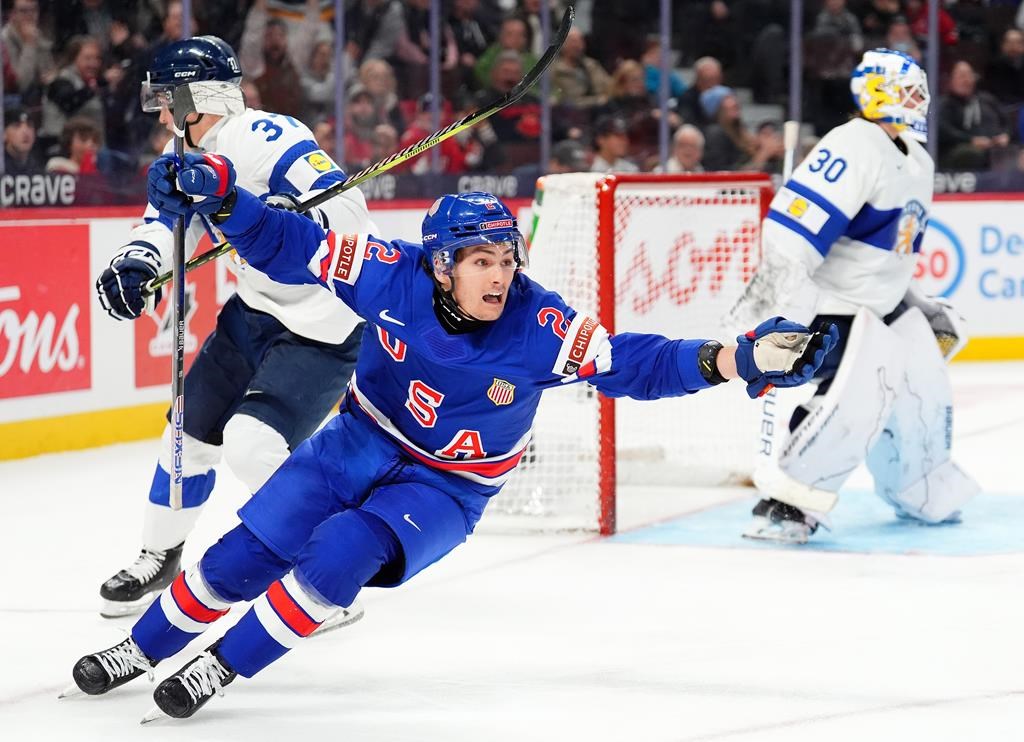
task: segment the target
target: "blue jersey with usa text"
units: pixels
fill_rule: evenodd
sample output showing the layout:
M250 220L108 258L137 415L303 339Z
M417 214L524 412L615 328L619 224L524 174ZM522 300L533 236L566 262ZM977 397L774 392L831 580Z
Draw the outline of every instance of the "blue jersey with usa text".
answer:
M321 283L367 321L361 353L350 387L351 399L413 459L472 481L477 489L490 495L505 482L526 449L540 396L545 390L585 379L606 395L649 399L693 393L710 385L698 370L697 351L706 340L672 340L656 335L623 333L611 337L594 318L578 313L558 296L521 273L513 278L501 318L466 334L448 334L434 312L435 281L427 271L422 245L382 240L371 235L325 233L315 222L298 214L268 208L242 190L234 211L222 228L241 255L254 266L282 283Z

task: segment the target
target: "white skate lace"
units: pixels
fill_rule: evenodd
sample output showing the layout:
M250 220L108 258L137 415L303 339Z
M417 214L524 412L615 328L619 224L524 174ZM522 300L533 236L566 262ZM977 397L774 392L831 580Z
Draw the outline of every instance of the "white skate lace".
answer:
M95 655L96 659L111 678L115 679L129 675L133 667L145 671L152 682L153 678L153 668L149 661L133 639L129 638L124 642L108 650Z
M159 571L163 565L166 557L166 552L162 551L154 551L143 549L136 561L124 571L142 583L146 582L153 578Z
M180 678L181 683L189 693L192 700L197 701L216 692L220 696L225 695L220 681L228 676L228 672L210 652L203 652L194 663L185 669Z

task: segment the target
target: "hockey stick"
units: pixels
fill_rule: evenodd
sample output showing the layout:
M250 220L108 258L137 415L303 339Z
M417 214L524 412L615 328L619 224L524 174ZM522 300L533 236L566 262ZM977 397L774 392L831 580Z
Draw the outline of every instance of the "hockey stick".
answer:
M792 120L787 120L783 126L784 152L784 161L782 177L784 183L790 179L794 166L795 155L798 144L800 123L798 121Z
M485 106L469 114L461 119L347 178L299 205L296 211L303 213L346 191L351 189L413 158L432 147L479 123L521 99L555 60L570 30L574 17L574 9L570 4L565 11L555 38L538 61L516 85L512 90ZM229 242L224 242L188 261L184 270L190 271L230 251L232 247ZM171 280L171 273L166 273L149 282L143 290L147 296Z
M172 306L172 330L174 334L174 348L172 354L172 413L171 417L172 437L172 448L169 499L170 508L176 511L182 509L183 461L184 385L185 309L185 244L186 222L183 214L175 220L173 231L173 258L171 276L173 283L173 292L170 298ZM173 95L174 113L174 150L179 163L184 161L184 139L187 115L194 112L195 104L188 85L182 85L175 88Z

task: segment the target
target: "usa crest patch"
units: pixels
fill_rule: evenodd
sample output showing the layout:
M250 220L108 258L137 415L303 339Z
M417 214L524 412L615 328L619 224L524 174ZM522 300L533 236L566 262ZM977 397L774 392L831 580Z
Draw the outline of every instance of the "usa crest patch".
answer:
M507 381L495 378L487 393L487 397L497 406L502 406L511 404L514 400L515 386Z

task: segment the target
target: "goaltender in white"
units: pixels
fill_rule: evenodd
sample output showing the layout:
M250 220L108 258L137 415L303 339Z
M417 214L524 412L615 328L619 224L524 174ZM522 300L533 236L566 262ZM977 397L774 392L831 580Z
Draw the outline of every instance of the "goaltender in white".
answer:
M896 515L930 524L959 520L961 506L978 492L978 485L951 461L952 397L946 364L966 342L962 319L944 300L928 298L915 289L913 275L932 200L934 164L923 146L929 97L925 72L908 55L885 49L868 50L852 75L851 87L860 115L828 133L803 161L773 199L763 227L763 260L744 294L730 313L730 322L745 327L753 317L782 314L804 324L827 321L840 326L840 344L816 376L817 390L811 401L797 407L755 470L754 481L762 497L746 537L803 543L824 523L841 487L855 467L865 462L873 477L877 494L894 507Z

